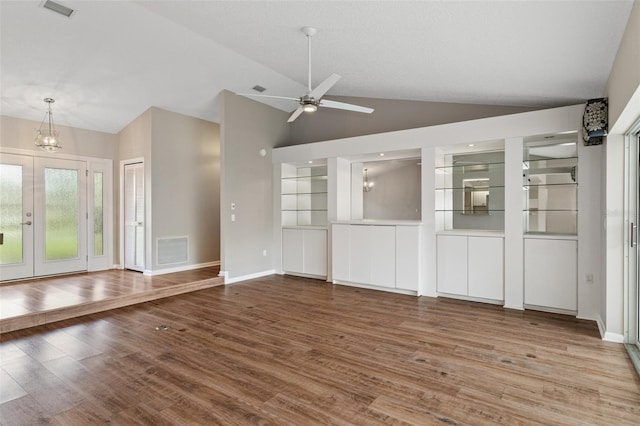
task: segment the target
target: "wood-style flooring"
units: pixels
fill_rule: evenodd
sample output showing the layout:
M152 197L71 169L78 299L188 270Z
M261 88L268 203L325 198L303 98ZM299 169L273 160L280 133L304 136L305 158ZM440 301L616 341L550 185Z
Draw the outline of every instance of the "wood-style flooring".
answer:
M1 335L0 423L6 425L44 424L69 425L104 424L194 425L273 424L309 425L322 424L439 424L638 425L640 421L640 381L622 345L602 341L594 322L554 314L506 310L498 306L439 298L415 297L329 284L321 281L284 276L270 277L204 290Z
M4 283L0 284L0 333L17 330L139 303L223 284L224 280L218 276L219 266L214 266L193 270L154 276L146 276L141 273L125 270L114 270L40 278L24 281Z

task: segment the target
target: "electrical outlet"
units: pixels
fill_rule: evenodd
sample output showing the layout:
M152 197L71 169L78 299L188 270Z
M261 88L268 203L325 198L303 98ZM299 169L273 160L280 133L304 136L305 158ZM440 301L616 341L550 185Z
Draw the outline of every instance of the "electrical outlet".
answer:
M263 256L265 256L266 258L267 254L267 250L265 250L267 249L263 250Z
M234 222L235 222L236 218L235 214L232 214L231 217L231 221Z
M594 278L593 273L588 273L585 275L585 279L587 283L592 284L593 284L594 280Z

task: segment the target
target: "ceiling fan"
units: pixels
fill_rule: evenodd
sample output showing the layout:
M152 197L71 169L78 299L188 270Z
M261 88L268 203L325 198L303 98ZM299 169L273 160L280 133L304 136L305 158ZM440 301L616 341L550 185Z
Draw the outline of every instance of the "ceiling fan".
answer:
M324 99L321 97L342 77L334 73L313 89L311 86L311 37L318 33L316 28L305 26L300 29L308 39L308 90L304 95L298 98L291 97L251 94L242 94L246 96L275 98L295 101L299 103L299 106L288 119L289 123L294 121L303 112L315 112L318 107L323 107L353 111L365 113L372 113L375 109L356 105Z

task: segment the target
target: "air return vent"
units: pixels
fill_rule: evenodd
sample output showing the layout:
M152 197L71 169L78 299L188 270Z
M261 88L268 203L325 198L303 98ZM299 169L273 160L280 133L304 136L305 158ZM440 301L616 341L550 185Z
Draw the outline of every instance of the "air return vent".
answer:
M188 260L188 237L177 237L173 238L161 238L157 240L157 264L161 265L166 264L171 264L185 262Z
M42 5L43 8L48 9L55 12L65 16L67 17L71 17L71 16L74 12L74 10L55 2L50 0L46 0Z

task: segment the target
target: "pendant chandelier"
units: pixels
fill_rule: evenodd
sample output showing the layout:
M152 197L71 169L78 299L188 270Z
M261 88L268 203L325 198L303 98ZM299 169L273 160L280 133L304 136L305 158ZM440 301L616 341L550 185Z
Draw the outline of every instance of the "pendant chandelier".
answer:
M363 191L366 192L370 192L372 189L373 191L374 183L375 182L369 182L368 177L368 169L364 169L364 174Z
M35 145L47 152L55 152L62 148L58 134L54 127L52 115L51 104L55 102L55 100L51 98L44 98L44 102L48 104L48 109L40 125L37 136L35 140ZM46 120L48 122L44 129L43 128Z

